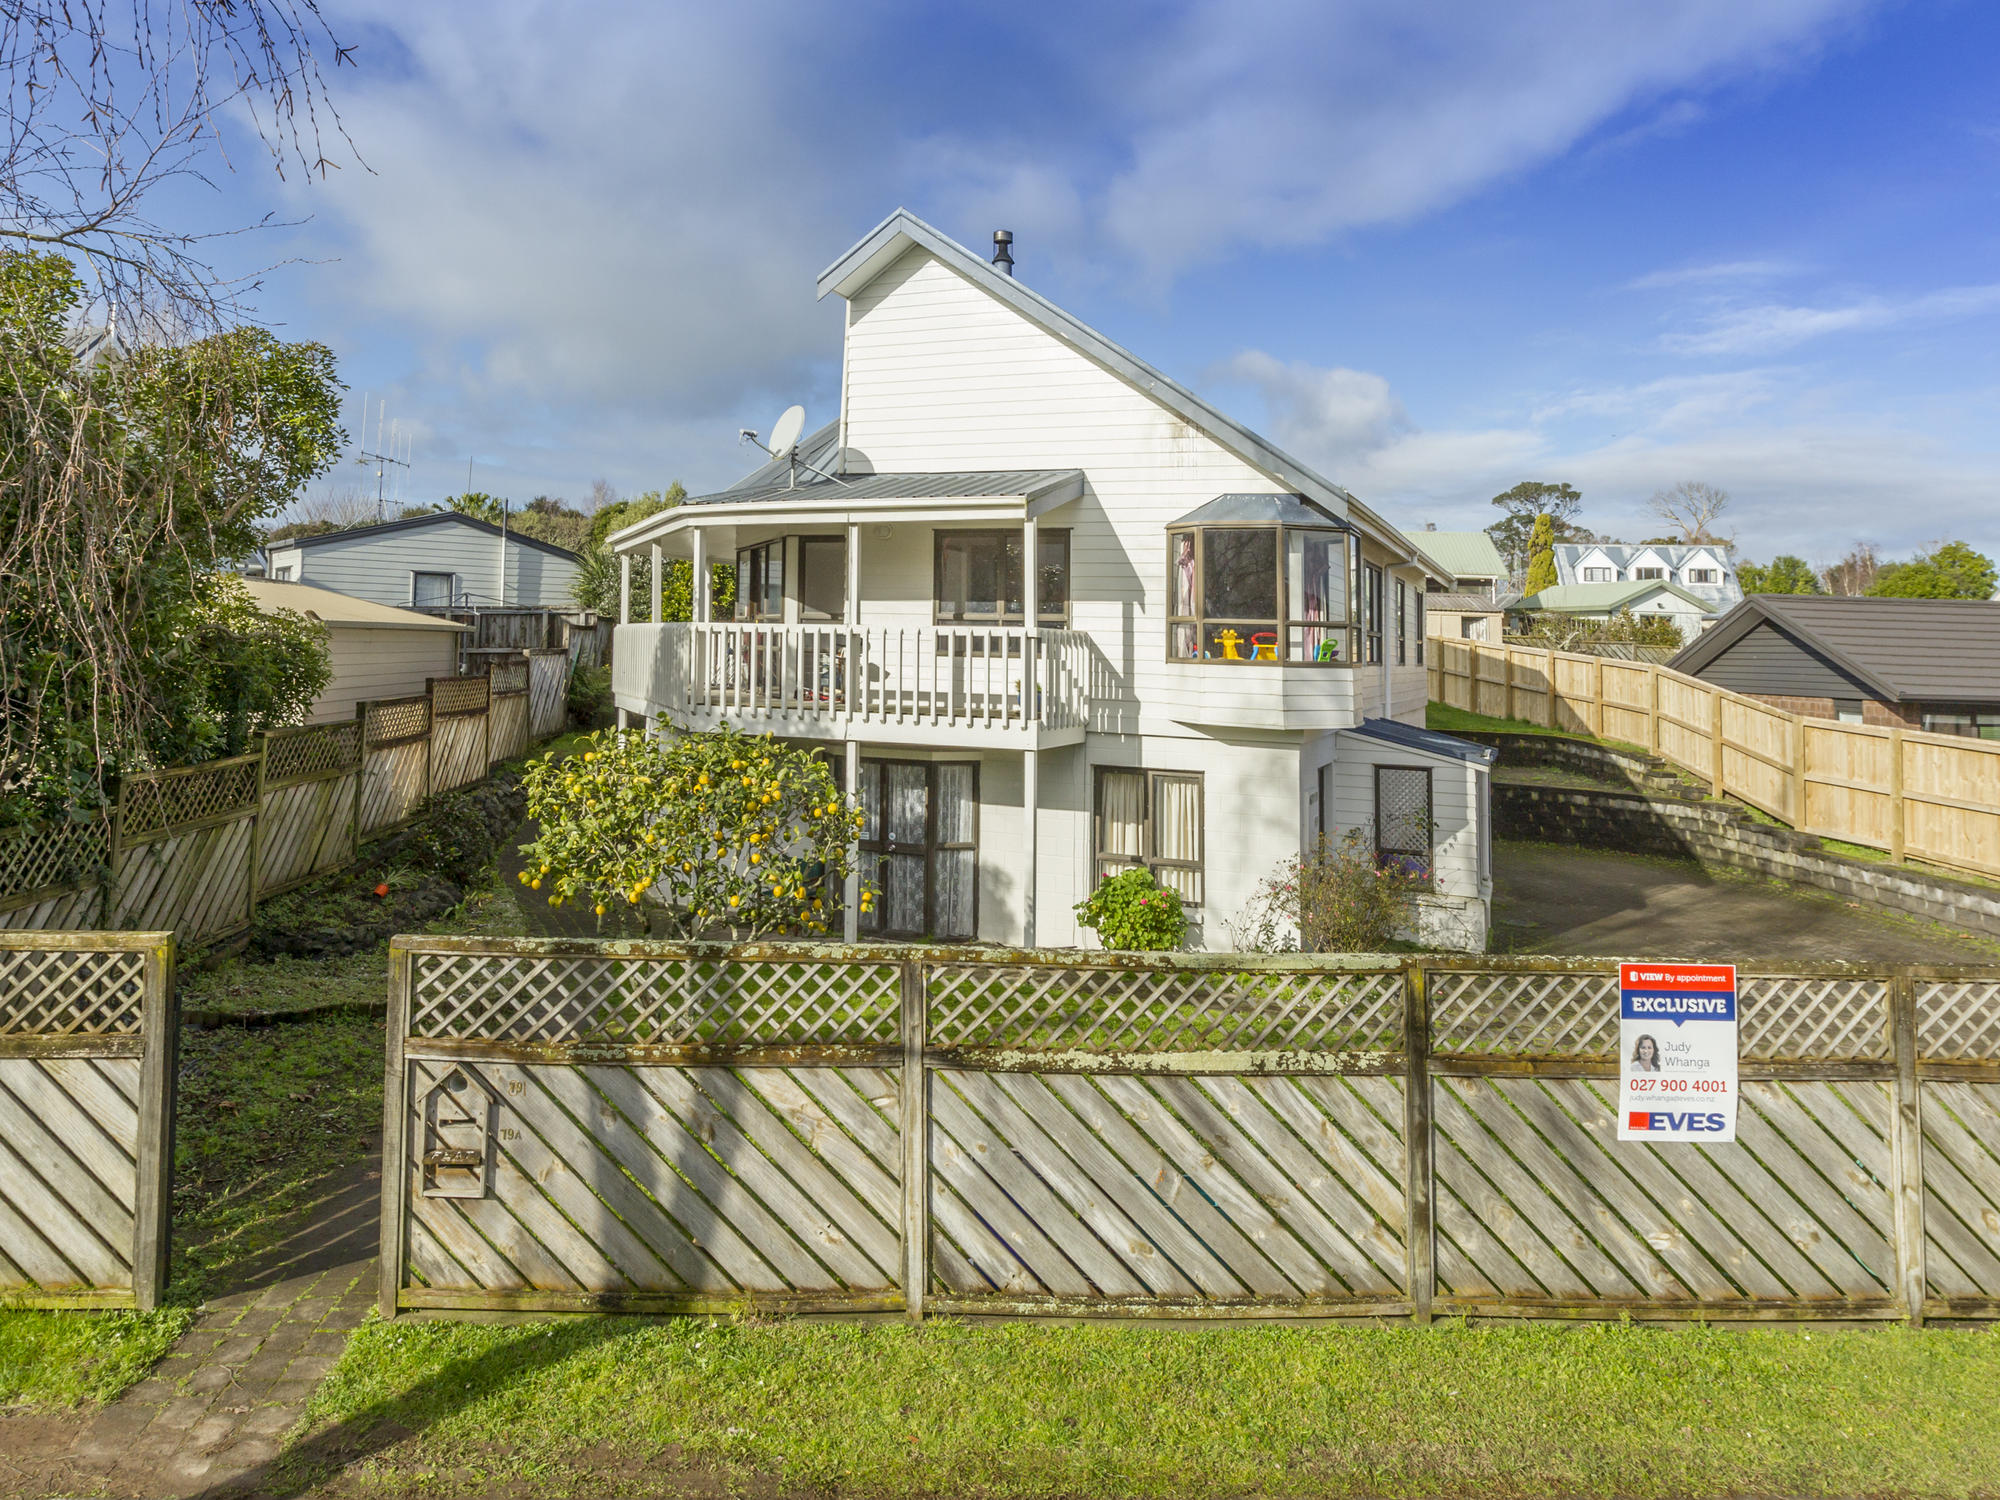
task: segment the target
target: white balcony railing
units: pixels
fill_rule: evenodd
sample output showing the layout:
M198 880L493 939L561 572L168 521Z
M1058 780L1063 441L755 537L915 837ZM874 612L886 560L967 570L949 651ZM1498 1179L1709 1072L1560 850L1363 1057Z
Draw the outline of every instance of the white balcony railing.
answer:
M617 694L681 719L709 723L725 719L744 727L788 721L801 726L828 721L949 729L1022 730L1082 730L1089 717L1090 655L1087 636L1077 631L965 626L929 627L759 624L677 624L621 627L614 653Z

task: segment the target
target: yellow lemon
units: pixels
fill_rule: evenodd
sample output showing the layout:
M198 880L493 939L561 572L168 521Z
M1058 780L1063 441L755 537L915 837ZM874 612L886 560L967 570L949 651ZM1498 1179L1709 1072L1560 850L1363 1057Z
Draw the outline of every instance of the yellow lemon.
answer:
M530 888L534 890L540 890L541 882L538 877L530 882Z
M607 908L601 902L595 906L595 913L600 916L606 913Z
M518 877L523 884L528 883L530 877L527 871L523 870Z
M595 756L595 752L585 752L583 759L587 762L594 760Z
M729 904L732 908L737 907L740 903L740 897L732 894L729 898Z
M753 850L750 856L750 862L754 865L759 863L761 859L761 855L757 852Z

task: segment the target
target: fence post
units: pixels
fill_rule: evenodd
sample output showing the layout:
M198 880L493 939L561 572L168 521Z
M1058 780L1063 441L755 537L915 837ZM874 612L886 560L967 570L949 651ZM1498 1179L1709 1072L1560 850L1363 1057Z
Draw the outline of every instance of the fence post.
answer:
M1405 1023L1404 1028L1405 1080L1404 1173L1406 1288L1414 1323L1430 1324L1435 1280L1432 1127L1428 1059L1430 1050L1427 970L1420 960L1410 960L1404 968Z
M249 846L246 909L246 925L254 925L261 871L264 824L266 770L269 740L268 733L259 736L256 764L255 784Z
M1721 688L1713 688L1710 694L1711 712L1711 779L1712 794L1718 801L1725 795L1724 742L1723 713L1725 700Z
M433 770L436 720L435 699L435 683L437 679L426 677L426 735L424 743L424 772L423 801L428 802L433 793L434 777Z
M929 1178L929 1092L925 1056L927 1045L927 984L925 966L918 961L900 965L901 1028L903 1047L900 1122L902 1147L903 1203L903 1282L907 1317L914 1321L922 1320L929 1275L930 1207Z
M1916 981L1908 968L1902 968L1891 980L1890 998L1896 1072L1892 1151L1897 1287L1911 1327L1922 1327L1927 1276L1924 1211L1921 1096L1917 1070Z
M398 1295L403 1281L406 1201L411 1188L406 1135L408 1127L407 1087L404 1048L409 1025L412 955L400 939L392 939L389 951L384 1088L384 1122L382 1139L379 1262L380 1283L379 1310L384 1320L394 1320L398 1311Z
M1791 782L1791 826L1798 832L1807 832L1807 720L1802 716L1795 714L1792 718L1792 738L1793 758Z
M357 734L357 759L354 771L350 829L349 860L358 859L361 833L361 815L363 795L363 784L367 761L367 714L368 704L364 701L356 701Z
M1904 794L1904 731L1899 727L1891 727L1889 731L1890 749L1890 771L1889 786L1890 808L1890 854L1893 861L1901 864L1905 859L1906 835L1905 820L1906 806Z
M166 1290L171 1219L171 1177L174 1159L174 1095L178 1073L178 1026L174 939L170 932L146 950L143 985L142 1045L134 1219L132 1277L135 1306L143 1312L156 1309Z

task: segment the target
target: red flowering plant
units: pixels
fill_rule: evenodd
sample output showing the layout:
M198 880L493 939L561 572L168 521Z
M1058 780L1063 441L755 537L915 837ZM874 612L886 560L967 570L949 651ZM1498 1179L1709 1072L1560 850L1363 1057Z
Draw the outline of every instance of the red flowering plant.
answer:
M1137 866L1100 882L1089 898L1073 907L1080 925L1096 930L1107 950L1171 951L1184 946L1188 924L1179 893L1160 885L1150 870Z

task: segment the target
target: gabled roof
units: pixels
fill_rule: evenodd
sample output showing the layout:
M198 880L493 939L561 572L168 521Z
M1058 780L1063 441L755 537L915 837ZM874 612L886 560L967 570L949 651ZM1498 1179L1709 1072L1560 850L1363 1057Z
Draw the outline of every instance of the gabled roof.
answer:
M307 536L289 537L269 545L270 549L303 548L448 524L463 525L497 538L503 534L500 526L456 511L444 510L423 515ZM504 534L510 542L571 561L579 561L577 554L551 543L525 535L509 526Z
M1280 524L1304 527L1333 527L1345 531L1352 530L1347 522L1301 496L1263 493L1224 493L1168 524L1174 526L1243 523Z
M240 580L260 610L288 609L331 626L464 632L471 627L423 613L387 606L311 585L248 576Z
M1782 595L1750 595L1671 662L1673 669L1695 675L1765 621L1874 691L1882 701L2000 702L2000 601Z
M1232 454L1311 500L1352 512L1354 518L1379 539L1408 547L1442 577L1446 571L1425 549L1420 538L1391 525L1349 493L1009 275L901 207L825 269L818 278L818 295L852 296L912 246L920 247L1042 329L1144 392Z
M1425 531L1408 534L1452 577L1482 577L1503 579L1509 576L1510 570L1490 536L1485 531Z
M1660 593L1670 594L1707 613L1714 612L1712 604L1673 584L1660 580L1642 580L1619 583L1597 583L1558 585L1521 598L1515 607L1526 610L1546 610L1558 612L1616 612Z
M1505 598L1479 593L1447 591L1430 591L1420 595L1425 611L1476 613L1501 613L1511 602Z
M1344 731L1435 756L1451 758L1479 765L1492 765L1500 753L1496 748L1464 740L1436 731L1382 718L1369 718L1350 730Z

